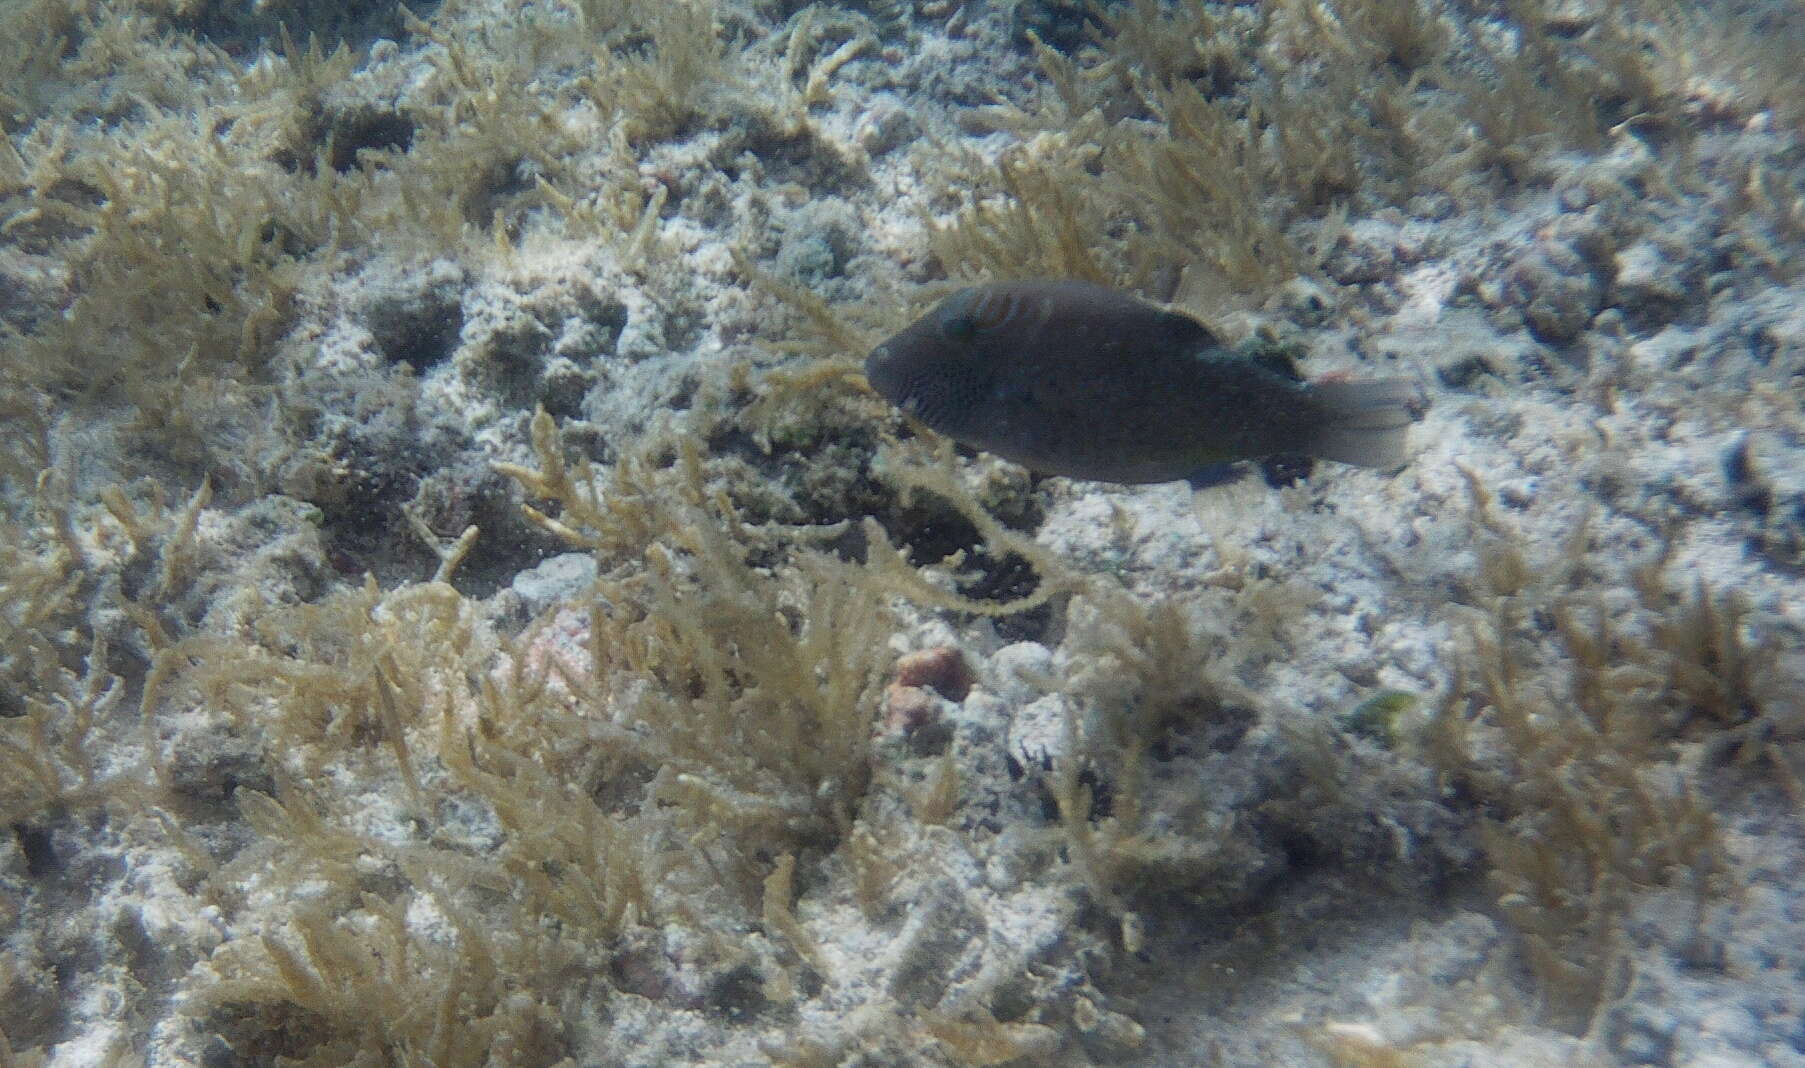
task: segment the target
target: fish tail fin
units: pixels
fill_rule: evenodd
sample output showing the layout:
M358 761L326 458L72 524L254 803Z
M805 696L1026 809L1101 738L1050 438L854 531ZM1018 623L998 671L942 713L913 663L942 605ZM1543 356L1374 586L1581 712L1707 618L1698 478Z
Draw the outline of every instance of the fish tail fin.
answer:
M1309 386L1318 401L1322 420L1306 450L1315 457L1386 471L1400 467L1407 461L1407 430L1420 415L1424 401L1419 389L1405 378L1370 381L1316 380Z

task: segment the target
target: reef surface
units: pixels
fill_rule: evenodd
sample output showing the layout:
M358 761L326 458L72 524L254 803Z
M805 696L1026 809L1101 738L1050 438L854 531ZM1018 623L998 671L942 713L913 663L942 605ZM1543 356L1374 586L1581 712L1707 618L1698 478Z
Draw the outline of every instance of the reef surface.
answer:
M27 0L0 19L0 1065L1804 1065L1805 543L1805 17L1796 3L1551 0L994 1L454 0L418 7L225 0ZM1282 348L1307 376L1405 377L1429 398L1400 472L1280 462L1208 491L1046 478L913 425L863 385L864 354L962 284L1020 278L1084 278L1185 311L1228 340Z

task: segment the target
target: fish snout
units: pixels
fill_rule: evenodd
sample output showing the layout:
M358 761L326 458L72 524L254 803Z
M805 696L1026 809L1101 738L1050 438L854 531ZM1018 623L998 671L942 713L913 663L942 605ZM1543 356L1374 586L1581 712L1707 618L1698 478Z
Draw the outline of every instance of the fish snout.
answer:
M901 380L891 346L887 344L879 346L870 353L865 362L865 375L870 386L879 394L894 403L899 403L899 394L901 390Z
M974 406L981 404L986 389L981 375L964 361L938 358L932 349L925 351L918 338L906 334L888 340L869 353L865 366L866 378L872 390L905 413L937 431L950 434L967 424Z

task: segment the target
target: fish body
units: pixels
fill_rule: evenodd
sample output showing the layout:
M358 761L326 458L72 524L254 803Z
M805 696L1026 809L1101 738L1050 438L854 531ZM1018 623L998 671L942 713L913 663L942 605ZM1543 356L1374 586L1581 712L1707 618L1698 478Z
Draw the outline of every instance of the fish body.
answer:
M1304 382L1281 361L1259 358L1224 346L1201 322L1104 287L1073 281L1003 282L961 290L874 350L866 361L866 377L877 392L933 430L1046 474L1117 482L1216 481L1226 463L1296 453L1383 469L1401 464L1416 391L1404 381Z

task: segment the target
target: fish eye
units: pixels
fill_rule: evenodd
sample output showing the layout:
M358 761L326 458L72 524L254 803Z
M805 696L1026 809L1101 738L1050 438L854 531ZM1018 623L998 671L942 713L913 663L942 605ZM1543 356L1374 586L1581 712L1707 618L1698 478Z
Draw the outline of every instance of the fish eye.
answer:
M961 314L947 316L942 322L941 329L943 337L949 340L960 342L970 342L977 334L977 325L972 316Z

